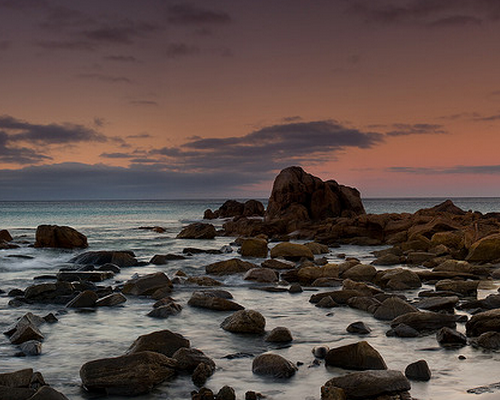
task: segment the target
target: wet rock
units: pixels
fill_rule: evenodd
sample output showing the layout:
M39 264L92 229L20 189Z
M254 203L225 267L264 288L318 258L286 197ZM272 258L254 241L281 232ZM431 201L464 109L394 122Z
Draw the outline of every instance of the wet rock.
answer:
M296 283L290 285L289 290L288 288L289 293L299 293L303 292L303 290L300 284Z
M9 242L13 240L13 238L9 232L8 230L3 229L1 230L0 231L0 241Z
M365 296L359 296L357 297L353 297L348 300L347 303L351 308L362 310L374 314L378 308L381 304L381 302L373 297Z
M31 397L27 400L69 400L66 396L52 388L48 386L43 386L37 390L32 397Z
M400 264L404 262L405 262L405 258L401 256L393 254L386 254L379 257L371 263L374 265L383 266L390 266Z
M306 258L310 260L314 260L314 256L312 252L309 248L304 245L295 243L284 242L278 244L271 249L271 258L277 258L281 257L289 261L298 261L303 258Z
M113 293L111 294L103 297L97 300L95 304L96 307L112 307L121 304L125 303L127 300L125 296L120 293Z
M264 317L259 312L252 310L240 310L225 319L221 324L221 328L227 331L235 333L246 333L263 334L264 332L266 322Z
M431 372L429 366L425 360L420 360L410 364L406 367L405 371L405 375L408 379L418 381L429 381L431 378Z
M420 309L434 311L439 311L443 310L452 312L456 304L458 303L459 299L457 296L448 296L446 297L441 297L427 298L422 300L417 303L417 307Z
M20 344L20 348L22 352L23 353L27 356L33 356L40 355L42 352L42 344L40 341L36 340L30 340L24 342Z
M316 242L307 242L309 243L305 243L304 245L309 248L314 255L325 254L329 253L329 249L327 245L318 243Z
M234 389L233 388L226 385L221 388L217 394L215 398L217 400L236 400L236 394Z
M100 282L113 277L115 272L107 271L62 271L57 274L57 279L60 281L65 281L70 282L77 281L81 281Z
M374 314L374 318L381 320L391 320L405 314L418 311L416 308L405 301L397 297L392 297L383 301L377 309Z
M289 329L285 327L276 327L267 335L265 340L266 342L281 343L291 342L293 339L292 335Z
M329 350L325 358L326 365L338 367L346 369L363 370L383 370L387 369L387 366L381 355L366 341L362 341L360 342L335 348Z
M417 337L421 334L415 329L403 323L400 323L386 333L386 336L391 337L393 336L410 338L411 337Z
M97 266L101 266L109 263L114 264L122 268L138 265L138 262L133 252L129 251L89 251L81 254L75 257L70 260L71 263L80 264L91 264Z
M414 272L407 269L401 268L394 268L389 270L383 271L379 271L373 280L373 282L379 285L380 287L395 290L405 290L417 288L421 287L421 281L418 275Z
M485 262L492 261L500 259L500 234L497 233L483 238L474 243L470 248L466 260L470 262Z
M71 308L93 307L95 306L98 299L98 295L93 291L89 290L86 290L78 295L66 305L66 307Z
M316 280L322 278L332 278L337 279L339 276L339 266L334 264L328 264L323 266L309 265L301 266L296 272L298 281L306 285L311 283ZM283 277L286 277L286 274L282 274Z
M480 281L472 281L456 280L446 279L436 282L436 291L449 291L465 296L477 296L477 289Z
M338 291L325 292L312 295L309 301L314 304L318 303L318 302L325 297L330 297L338 304L346 304L351 298L363 296L363 293L356 290L336 290Z
M244 257L254 257L263 258L267 257L268 251L267 241L262 239L254 238L247 238L242 241L241 248L241 255Z
M456 328L456 316L453 315L443 314L432 312L424 312L419 311L415 312L411 312L400 316L396 318L390 323L393 328L402 323L411 327L421 333L424 332L435 331L443 327Z
M472 316L470 320L466 324L466 332L467 336L471 337L475 337L479 336L484 333L491 331L500 332L500 308L492 310L481 312Z
M312 349L312 351L313 355L317 358L322 359L324 359L326 356L329 350L330 350L328 346L317 346Z
M209 377L213 375L214 370L215 369L203 362L199 364L198 364L192 374L192 380L194 384L198 387L199 387L203 386Z
M315 304L316 307L321 308L329 308L338 307L338 305L333 299L331 296L327 296L322 298L321 299L318 303Z
M342 285L344 290L355 290L361 293L366 296L373 296L385 293L380 289L372 285L365 283L361 282L357 282L349 279L345 279L344 281L343 279L343 285Z
M252 372L257 375L270 376L276 378L289 378L294 375L298 368L291 362L287 360L278 354L274 354L266 353L258 356L253 360L252 365Z
M370 281L376 276L377 270L373 266L369 265L362 264L358 264L350 268L346 271L341 274L341 278L348 279L355 281Z
M394 395L398 394L406 397L396 397L402 399L411 399L407 393L411 387L410 383L406 377L399 371L387 370L381 371L368 371L352 373L342 376L330 379L321 389L321 396L322 400L328 400L333 399L330 395L338 389L343 391L339 394L348 400L354 400L377 399L375 398L385 399L384 395ZM335 399L342 399L342 397L332 397Z
M356 321L358 322L351 323L346 329L347 332L355 334L365 335L370 333L372 329L368 327L365 323L361 321Z
M473 345L481 347L488 350L499 350L500 348L500 332L490 331L491 332L486 332L482 334L476 339L473 341Z
M214 279L207 276L194 276L186 279L185 283L208 287L223 286L222 282L219 281Z
M36 234L35 247L41 248L45 247L56 248L64 248L69 249L80 248L84 248L88 247L87 237L73 228L67 226L47 225L41 225L37 227Z
M99 359L85 363L80 370L80 375L84 388L89 391L93 391L104 392L108 395L118 395L131 396L148 393L157 385L171 378L175 375L175 370L177 362L159 353L148 351L144 351L113 358Z
M15 331L10 337L9 339L12 344L20 344L29 341L35 340L40 342L44 340L44 337L35 325L30 323L29 323L18 326Z
M193 223L182 229L180 233L177 236L177 238L184 239L214 239L216 235L215 227L211 224L201 223Z
M168 303L155 308L147 314L147 316L155 318L164 319L169 317L175 315L179 314L182 310L182 306L179 304L172 301Z
M207 356L200 350L193 348L188 348L184 347L179 349L173 354L172 358L177 361L177 368L191 373L196 369L199 364L203 363L207 365L213 372L215 369L215 364L213 360Z
M193 292L192 296L188 302L188 305L195 307L202 308L219 311L234 311L243 310L244 307L231 300L217 296L217 293L203 292Z
M278 275L274 270L266 268L252 268L246 272L243 278L245 280L255 281L258 282L265 283L278 282Z
M23 387L28 388L30 385L34 374L33 369L29 368L30 369L24 369L12 372L4 373L0 373L0 386L12 388L21 388Z
M159 265L164 265L173 260L179 260L186 259L186 257L181 255L171 254L167 254L165 255L157 255L153 256L149 262L150 264Z
M195 254L210 254L214 255L223 254L222 250L218 249L202 249L190 247L188 247L183 249L183 254L188 254L186 255L191 256Z
M138 278L132 279L126 282L125 283L122 291L124 294L128 294L140 296L144 296L151 295L155 292L160 289L166 289L167 292L171 291L172 283L168 277L162 272L155 273L149 274Z
M406 258L406 262L409 264L420 265L427 261L432 259L436 257L436 254L435 254L431 252L417 251L415 252L411 252L407 254Z
M236 274L240 273L244 273L253 268L258 267L255 264L241 260L237 258L233 258L235 259L226 260L207 265L205 268L206 273L212 275L220 275L218 276Z
M203 387L197 392L192 390L191 394L191 399L194 400L214 400L214 395L213 391L207 388Z
M180 334L172 332L168 330L162 330L139 336L130 347L127 351L127 354L130 354L148 351L160 353L168 357L172 357L180 348L190 348L190 342Z
M277 270L286 270L295 268L295 263L288 261L282 261L275 259L268 259L261 263L261 267L266 268Z

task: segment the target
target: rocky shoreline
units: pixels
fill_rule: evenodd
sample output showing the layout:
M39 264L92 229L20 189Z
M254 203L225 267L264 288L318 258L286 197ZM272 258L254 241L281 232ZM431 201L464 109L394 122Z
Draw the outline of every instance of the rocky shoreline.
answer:
M268 342L293 344L293 335L287 327L277 327L267 332L265 317L257 310L248 309L234 300L232 294L223 287L222 277L239 275L260 290L295 293L315 289L308 301L320 308L350 307L387 324L387 336L408 339L435 334L437 345L445 349L472 346L487 351L500 350L500 293L478 300L478 288L500 278L500 215L461 210L449 201L413 214L366 214L358 191L330 181L324 182L294 166L282 171L275 181L267 209L254 199L242 204L231 199L218 210L205 210L204 219L225 218L223 228L218 230L211 223L198 223L187 226L177 236L181 239L212 239L219 236L236 238L231 245L239 247L240 257L205 265L205 275L189 276L181 270L171 277L162 272L138 275L114 287L106 283L124 269L142 264L131 251L87 251L73 258L52 275L39 277L40 283L9 291L9 306L16 307L37 304L58 304L71 311L117 306L137 298L150 298L153 305L148 317L163 319L182 314L183 306L199 308L212 312L229 313L219 327L227 332L265 338ZM204 386L217 371L217 364L200 350L191 347L188 338L169 330L161 330L137 337L126 353L85 363L80 370L82 386L86 391L109 395L132 396L147 393L160 383L172 380L178 375L189 374L198 391L192 393L192 399L236 399L235 390L226 385L215 393ZM311 349L316 363L345 370L345 375L332 378L316 389L323 400L362 399L383 400L410 399L411 382L432 380L432 372L424 359L411 363L402 371L390 370L380 353L365 339L349 345L329 348L322 346ZM33 372L22 371L0 374L0 392L7 399L62 399L67 397L49 387L40 377L33 383ZM23 355L41 356L44 323L58 323L55 315L41 317L28 313L4 332ZM85 249L88 245L86 237L72 228L43 225L38 227L34 247L41 248ZM291 378L301 366L274 352L254 356L251 369L255 375L282 380ZM359 259L339 256L339 263L332 263L324 256L340 244L388 246L376 252L374 263L364 264ZM181 254L155 254L147 264L161 265L205 250L191 247ZM184 306L175 299L175 292L187 284L199 286ZM5 229L0 234L0 249L9 250L19 245ZM370 332L369 322L360 321L347 327L348 332L362 336ZM434 290L421 290L416 299L406 297L405 292L419 290L423 285L434 286ZM248 391L244 399L261 398L259 393ZM457 330L457 324L464 324L466 329L465 335ZM138 227L159 232L161 227ZM223 253L231 248L208 250ZM265 260L259 265L253 262L256 258Z

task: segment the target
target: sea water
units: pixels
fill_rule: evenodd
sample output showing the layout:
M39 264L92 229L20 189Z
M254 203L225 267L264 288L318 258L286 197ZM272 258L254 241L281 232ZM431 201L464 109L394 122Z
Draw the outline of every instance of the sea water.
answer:
M384 334L389 328L388 323L376 320L367 313L345 307L324 310L308 302L313 290L307 290L299 294L263 292L239 277L232 276L221 279L239 304L262 313L266 319L266 331L281 325L289 328L294 338L290 346L266 343L262 337L232 334L221 329L220 324L230 313L191 308L186 304L192 292L200 287L177 285L172 296L183 306L182 313L167 319L156 319L145 316L152 308L153 300L130 296L124 305L83 313L57 305L28 305L17 308L9 307L6 293L15 288L23 289L34 283L34 276L55 273L60 265L81 252L32 248L36 227L42 224L70 225L88 237L90 250L132 250L140 261L148 262L154 254L181 253L184 247L215 249L231 244L233 238L219 237L213 240L197 240L175 239L182 226L201 220L205 208L216 209L223 203L219 200L196 201L134 201L0 202L0 229L8 229L17 242L25 242L19 249L0 250L0 287L4 292L0 297L0 328L2 332L27 311L43 316L50 312L56 313L60 322L40 326L45 338L42 355L34 357L15 357L19 349L10 343L6 336L0 336L0 373L29 368L41 371L47 382L71 399L93 398L82 390L79 370L86 361L123 355L137 337L157 330L166 329L180 333L190 340L192 346L201 350L215 361L218 369L205 385L215 391L226 385L232 386L241 400L248 389L262 393L269 399L319 399L321 386L329 379L346 373L343 369L314 366L311 348L320 345L337 346L366 340L381 353L390 369L404 370L407 364L425 358L434 374L430 382L420 383L412 382L412 395L419 399L469 399L488 400L500 397L498 393L479 395L467 394L467 389L500 381L500 353L484 352L470 346L457 350L440 349L434 335L411 339L389 338ZM172 277L179 269L190 275L204 275L204 265L238 256L233 245L234 253L214 255L200 254L160 266L148 265L122 269L121 273L101 285L118 285L134 275L161 271ZM228 360L225 356L241 352L256 355L270 350L300 365L297 374L289 380L265 379L251 372L252 356ZM413 212L421 208L433 206L446 199L365 199L364 204L368 213L399 212ZM137 399L189 399L191 391L196 389L188 376L182 376L159 386L152 392ZM383 247L343 246L332 250L326 256L330 262L339 262L338 254L356 257L366 264L373 260L372 251ZM485 212L500 212L500 199L452 199L458 207ZM373 330L367 337L348 334L345 328L354 321L364 321ZM140 230L140 226L163 226L165 233ZM480 298L496 291L498 281L492 286L480 292ZM419 294L417 290L405 293L411 300ZM215 220L215 226L220 227L223 221ZM251 259L258 265L264 259ZM463 323L457 329L464 331Z

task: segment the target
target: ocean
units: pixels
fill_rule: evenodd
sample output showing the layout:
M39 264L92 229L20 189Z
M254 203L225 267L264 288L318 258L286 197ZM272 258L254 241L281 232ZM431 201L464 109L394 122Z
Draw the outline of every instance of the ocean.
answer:
M434 377L428 382L412 382L412 395L418 399L493 399L494 394L475 395L467 393L467 389L499 382L500 353L486 353L468 346L458 350L441 350L433 335L413 339L387 338L388 323L373 319L368 313L344 307L327 310L315 307L308 301L313 291L307 290L300 294L272 293L250 289L254 285L234 276L223 278L225 289L230 291L238 303L265 315L267 332L278 326L288 326L295 340L288 346L268 344L263 338L231 334L218 326L229 313L190 308L186 303L196 286L176 286L173 296L184 308L180 314L161 320L145 316L152 308L153 300L130 297L122 307L100 308L92 312L80 312L55 305L32 305L15 308L8 305L10 298L6 295L11 289L31 286L36 276L55 273L59 266L83 251L38 249L28 246L34 242L36 227L42 224L69 225L88 236L89 250L132 250L140 261L148 262L155 254L180 253L187 247L218 249L231 243L235 238L219 237L213 240L196 240L176 239L177 233L187 224L201 220L205 209L218 209L223 200L179 200L175 201L61 201L39 202L0 202L0 229L8 229L16 241L24 243L19 249L0 250L0 327L3 331L29 310L38 315L57 314L59 323L42 325L41 330L45 337L42 354L34 357L17 357L18 348L10 343L6 336L0 336L0 373L31 367L42 373L48 383L71 399L91 399L81 388L79 369L86 362L95 359L123 355L137 336L164 329L180 333L190 340L192 346L201 350L215 361L218 369L205 385L215 391L226 385L233 386L240 400L248 389L259 392L271 399L320 399L320 386L332 377L344 374L344 370L313 365L312 348L319 345L334 347L365 339L381 353L390 369L404 370L407 364L422 359L427 360ZM171 277L179 270L191 275L204 275L204 265L238 256L235 245L233 253L216 255L200 254L160 266L150 264L122 269L121 273L101 285L115 286L135 275L162 271ZM294 362L303 362L294 378L284 381L267 379L251 374L252 357L228 359L226 355L242 352L257 355L267 351L275 352ZM363 199L367 213L410 212L436 205L446 199L428 198L410 199ZM188 376L180 376L171 382L159 386L149 394L137 399L189 399L191 391L196 389ZM363 263L370 263L374 258L371 252L385 247L341 246L330 251L326 256L330 262L339 262L339 253L359 258ZM483 212L500 212L500 198L458 198L453 200L458 207ZM364 321L373 330L369 335L361 337L347 333L345 328L354 321ZM497 291L499 282L480 291L480 298ZM140 226L163 226L165 233L140 230ZM419 291L432 288L424 285L423 289L404 293L410 297L416 297ZM223 221L211 221L219 228ZM264 259L251 259L258 265ZM464 331L464 324L459 324L459 330ZM458 355L466 356L460 361Z

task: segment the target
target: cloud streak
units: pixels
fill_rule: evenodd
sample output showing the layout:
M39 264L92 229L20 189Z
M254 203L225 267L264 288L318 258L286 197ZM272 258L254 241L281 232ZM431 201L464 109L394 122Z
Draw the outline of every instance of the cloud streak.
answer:
M434 135L447 134L448 132L444 129L443 125L437 124L431 124L421 123L419 124L394 124L391 126L393 130L386 133L387 136L398 136L421 135Z
M196 26L203 25L221 25L231 23L231 18L227 12L211 10L195 6L191 4L176 4L168 8L167 21L173 24L180 25L192 25Z
M395 167L391 167L387 169L388 172L423 175L445 175L449 174L468 175L500 175L500 165L478 165L474 166L460 165L449 167L409 167L403 166Z

